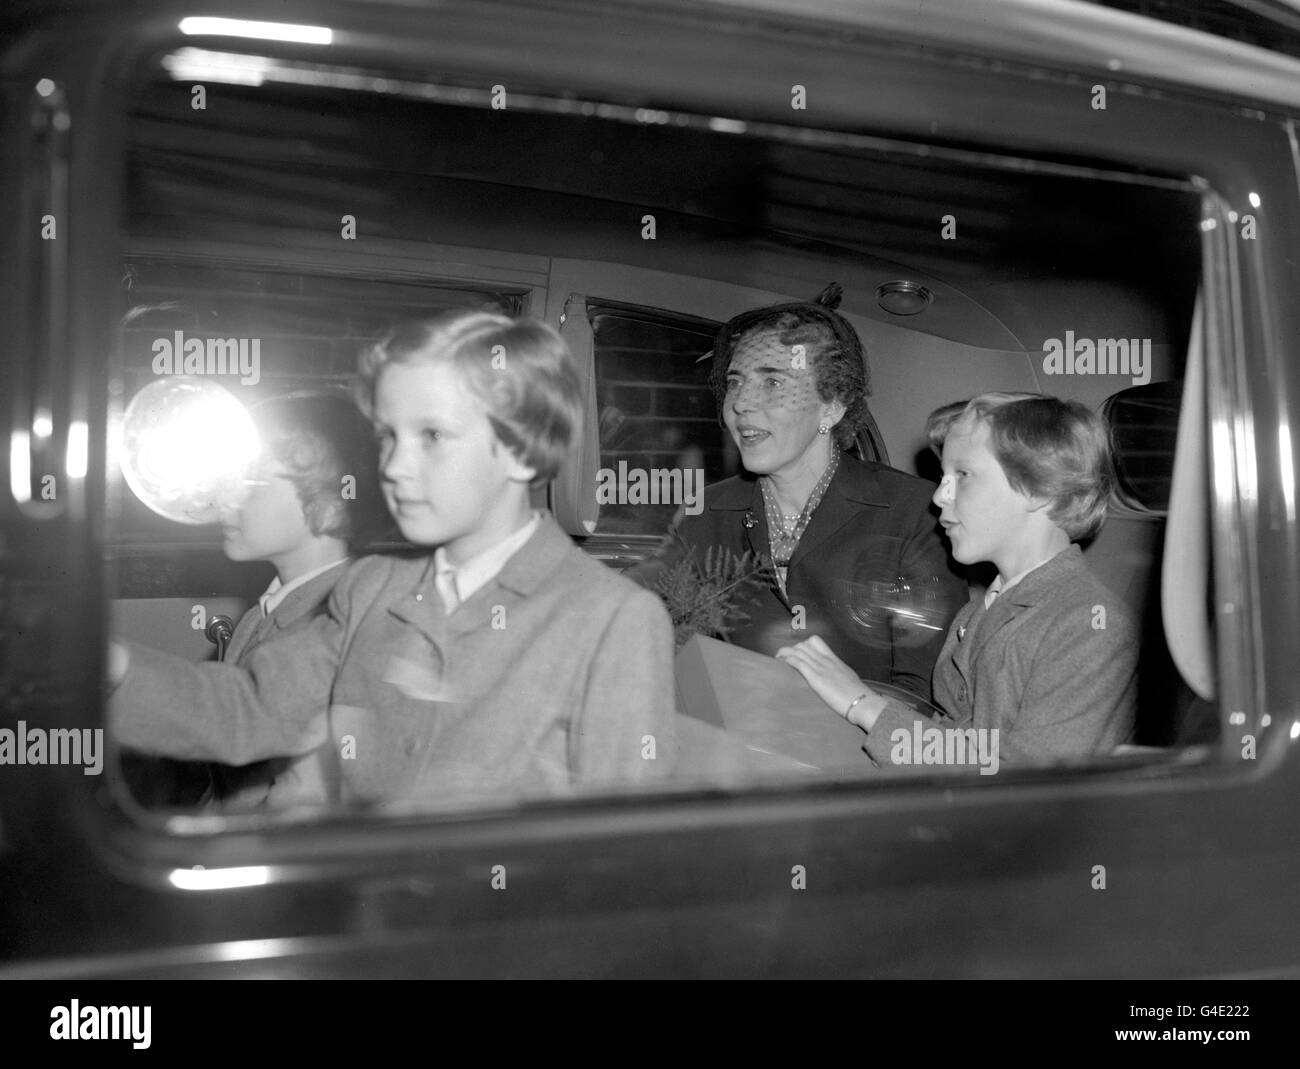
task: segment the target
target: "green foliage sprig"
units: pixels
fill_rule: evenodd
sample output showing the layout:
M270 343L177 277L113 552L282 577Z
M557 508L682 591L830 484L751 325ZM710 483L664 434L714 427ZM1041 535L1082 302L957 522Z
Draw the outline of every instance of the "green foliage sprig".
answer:
M679 648L694 634L726 640L737 625L748 619L750 615L738 606L750 593L767 585L773 578L771 568L757 555L748 551L738 556L727 548L714 545L706 549L701 560L697 547L684 545L684 552L656 578L655 589L666 605L674 628L674 641Z

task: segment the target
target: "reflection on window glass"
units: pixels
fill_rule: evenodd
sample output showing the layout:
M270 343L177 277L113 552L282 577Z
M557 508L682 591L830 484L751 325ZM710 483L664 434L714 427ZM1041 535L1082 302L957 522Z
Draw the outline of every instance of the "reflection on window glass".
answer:
M485 308L510 315L557 305L556 273L595 278L618 267L618 302L585 285L594 352L601 515L593 538L575 541L547 526L554 566L570 585L545 606L509 600L538 585L540 574L492 586L522 546L491 533L505 555L480 569L450 553L507 484L549 481L556 457L529 453L532 432L478 410L484 396L559 404L528 370L551 357L549 327L530 326L527 355L506 345L475 387L418 358L370 384L380 443L410 477L388 499L391 538L314 591L308 610L286 622L284 553L253 535L256 510L313 524L330 511L284 453L248 477L250 515L236 523L185 526L160 518L124 489L109 540L114 636L133 642L127 698L158 713L119 732L133 756L132 791L144 802L247 814L305 805L389 802L455 808L604 790L858 780L881 784L891 762L918 776L953 771L923 733L972 701L958 671L932 686L941 648L979 635L977 619L923 612L937 576L959 605L992 606L977 567L992 545L940 521L933 480L946 473L926 441L930 411L992 391L1045 392L1110 419L1124 491L1148 511L1113 509L1103 532L1068 560L1088 614L1078 642L1109 626L1108 641L1139 648L1135 743L1173 747L1201 737L1184 729L1197 704L1169 659L1160 612L1160 562L1179 393L1198 268L1199 196L1091 175L916 152L712 132L703 124L621 124L575 102L541 116L513 103L508 111L313 87L228 88L222 107L192 114L186 85L142 92L134 115L120 317L121 402L193 360L250 404L304 389L340 390L354 375L358 353L401 321ZM816 365L744 380L739 388L792 402L751 401L741 449L720 423L706 358L740 288L802 302L835 280L870 362L872 391L860 433L888 450L854 452L818 425L820 333L800 334ZM640 554L677 513L688 475L694 489L730 482L727 538L760 565L749 572L702 542L697 572L652 558L616 577L593 557L621 537ZM782 646L870 631L870 656L835 655L854 670L820 689L773 655ZM966 740L987 768L1108 758L1113 738L1098 745L1007 747L999 765L987 736ZM1050 684L1079 708L1115 658L1050 656ZM774 476L806 441L836 442L838 468L822 462L797 493ZM936 299L916 316L899 317L875 301L879 285L922 277ZM907 761L864 728L868 687L888 701L890 722L907 722ZM673 645L670 620L712 620L715 594L750 614ZM695 317L626 283L642 270L689 294ZM1141 339L1144 366L1103 368L1093 355L1112 339ZM452 430L469 415L491 431L467 468ZM1007 494L977 513L1006 544ZM744 361L763 368L754 346L786 346L782 326L747 340ZM958 205L963 240L951 243L933 224ZM221 615L234 625L223 666L212 661ZM990 445L967 426L963 446L987 464ZM799 542L822 581L802 585ZM864 391L861 378L835 372L831 388ZM1066 709L1066 700L1036 694L1038 712ZM640 219L654 213L660 236L644 241ZM1010 606L1033 585L994 590Z
M247 406L295 390L345 388L352 382L360 353L400 322L432 316L449 309L485 308L516 316L522 309L523 295L503 290L480 290L331 275L311 275L251 266L216 267L190 259L132 256L124 265L120 339L122 376L127 400L161 375L201 374L231 390ZM214 527L188 527L165 522L128 494L124 499L123 534L125 541L213 541Z
M1158 512L1167 511L1172 479L1173 461L1181 395L1181 382L1173 381L1132 387L1107 400L1105 411L1111 425L1119 496L1127 505Z

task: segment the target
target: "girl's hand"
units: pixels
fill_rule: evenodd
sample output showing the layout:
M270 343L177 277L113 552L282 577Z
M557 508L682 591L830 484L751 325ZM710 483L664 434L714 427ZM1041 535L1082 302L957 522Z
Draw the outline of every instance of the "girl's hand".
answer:
M822 638L814 636L792 647L785 647L777 651L776 658L796 669L825 703L838 714L865 730L870 730L888 701L864 684L853 670L834 654Z

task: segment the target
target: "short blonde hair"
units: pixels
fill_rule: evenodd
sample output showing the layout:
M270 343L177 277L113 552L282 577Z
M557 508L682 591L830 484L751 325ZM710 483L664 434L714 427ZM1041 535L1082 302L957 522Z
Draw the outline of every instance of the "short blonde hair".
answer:
M1033 393L986 393L963 404L949 404L932 412L926 429L931 441L938 449L952 432L969 433L980 423L988 427L992 451L1011 486L1024 495L1051 499L1047 516L1075 542L1093 537L1102 528L1114 485L1110 436L1104 419L1080 403Z
M466 387L484 403L496 438L536 473L535 485L554 479L580 431L582 410L579 378L572 354L558 332L540 320L483 311L453 311L431 319L404 324L361 355L356 386L357 404L372 417L375 386L384 366L446 360L460 372Z

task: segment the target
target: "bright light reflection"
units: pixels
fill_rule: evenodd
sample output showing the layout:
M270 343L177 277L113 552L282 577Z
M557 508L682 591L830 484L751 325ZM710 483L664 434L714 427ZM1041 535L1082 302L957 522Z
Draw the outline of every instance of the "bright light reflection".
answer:
M716 132L743 134L747 131L747 124L743 121L718 117L713 117L708 119L708 127Z
M39 408L35 413L32 424L32 431L35 436L42 439L47 438L52 434L53 428L52 415L47 408Z
M1278 428L1282 491L1288 523L1296 522L1296 492L1293 447L1288 424L1284 421Z
M1248 196L1250 203L1253 207L1258 209L1261 205L1261 197L1255 192L1250 192Z
M1290 738L1293 740L1300 738L1300 720L1293 722L1290 732Z
M123 419L121 465L126 482L143 503L162 516L180 522L194 524L216 522L224 509L236 504L244 491L244 479L259 453L258 435L248 411L231 393L212 381L191 377L157 380L140 391L128 406Z
M200 866L190 869L176 869L171 872L169 880L177 889L201 891L248 887L266 885L269 881L269 868L265 866L207 869Z
M209 17L188 17L181 20L178 27L185 35L229 36L298 43L328 45L332 43L332 30L325 27Z
M273 62L266 57L218 52L185 47L163 58L162 65L176 80L259 86L263 84L267 72L273 68Z
M1233 475L1231 441L1229 427L1221 420L1216 420L1212 423L1211 436L1212 443L1211 452L1211 460L1215 488L1224 491L1231 489Z
M84 479L88 469L88 426L85 421L77 420L69 424L66 459L66 471L70 479Z
M10 459L10 483L12 496L20 505L29 502L31 498L30 435L26 430L16 429L11 432Z
M211 960L241 962L253 959L264 959L285 957L302 952L306 944L306 940L296 939L273 938L261 940L242 940L213 945L207 949Z

